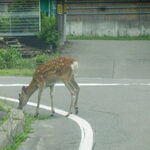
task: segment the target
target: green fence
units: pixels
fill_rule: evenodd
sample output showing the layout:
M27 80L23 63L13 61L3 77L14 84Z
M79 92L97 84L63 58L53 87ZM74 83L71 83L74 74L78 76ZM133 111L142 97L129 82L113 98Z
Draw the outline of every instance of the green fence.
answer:
M40 7L39 0L8 0L10 1L1 0L0 3L0 36L24 36L35 35L40 29L40 12L39 5Z

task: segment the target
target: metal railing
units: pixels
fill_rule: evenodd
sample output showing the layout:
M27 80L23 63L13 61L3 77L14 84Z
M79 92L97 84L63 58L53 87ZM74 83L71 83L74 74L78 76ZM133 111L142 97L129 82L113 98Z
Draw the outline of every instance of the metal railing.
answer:
M40 17L39 2L38 0L30 1L25 0L27 1L25 3L17 1L13 3L14 2L0 2L0 36L28 36L35 35L40 29Z

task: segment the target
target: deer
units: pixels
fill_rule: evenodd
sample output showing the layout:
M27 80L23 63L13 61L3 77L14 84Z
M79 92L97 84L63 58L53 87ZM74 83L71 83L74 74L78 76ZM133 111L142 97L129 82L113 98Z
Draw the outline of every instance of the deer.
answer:
M69 110L66 116L67 117L72 113L72 109L74 106L75 114L78 114L78 109L77 102L78 104L78 99L80 88L76 81L75 80L76 72L78 68L78 63L75 59L65 56L61 56L57 58L55 58L53 59L44 64L41 65L37 67L33 75L32 79L29 85L25 87L24 85L22 88L21 93L19 93L19 96L18 101L19 99L18 109L23 109L23 108L27 103L29 99L32 95L34 92L38 90L38 98L35 115L33 116L37 117L39 114L39 109L42 91L46 88L49 87L50 89L51 109L51 116L53 116L55 112L54 107L53 99L54 93L54 87L56 83L60 82L64 83L65 86L68 90L71 95L71 102L69 108Z

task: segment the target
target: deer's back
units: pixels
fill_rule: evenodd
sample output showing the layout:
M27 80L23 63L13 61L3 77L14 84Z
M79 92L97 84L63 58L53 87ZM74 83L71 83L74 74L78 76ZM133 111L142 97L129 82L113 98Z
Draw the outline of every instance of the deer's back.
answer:
M34 76L33 74L33 79L37 81L38 82L42 82L46 80L47 82L49 79L50 83L52 79L54 83L56 79L56 81L59 80L64 80L70 76L71 76L72 71L71 66L76 60L73 59L65 56L62 57L56 58L47 62L48 63L43 64L38 67L37 68L35 71Z

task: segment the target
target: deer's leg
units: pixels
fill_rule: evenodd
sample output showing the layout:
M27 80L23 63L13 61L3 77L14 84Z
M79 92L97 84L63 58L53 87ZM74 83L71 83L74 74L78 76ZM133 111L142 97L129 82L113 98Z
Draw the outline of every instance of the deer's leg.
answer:
M76 82L74 78L75 77L73 77L70 82L70 84L69 82L70 86L72 86L74 90L75 96L75 100L74 105L75 113L78 114L78 106L77 106L79 94L80 88Z
M50 88L50 92L51 104L51 112L52 112L51 116L53 116L55 112L54 109L53 101L54 91L54 85L51 85Z
M73 89L70 85L69 83L65 83L65 85L69 91L71 95L71 102L68 113L66 116L67 117L72 113L72 109L75 98L74 90Z
M43 88L39 88L38 96L38 100L36 110L35 116L36 118L39 114L39 108L41 97L41 93L42 95Z

